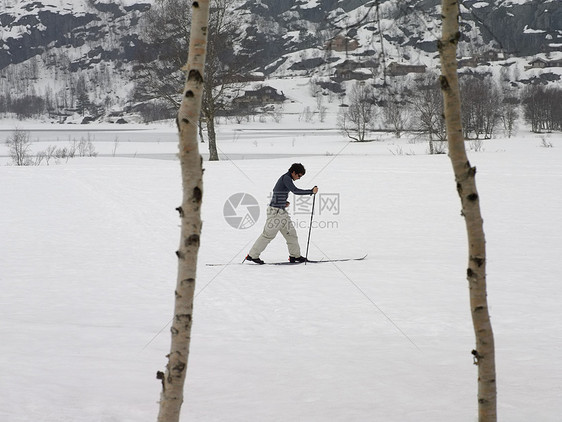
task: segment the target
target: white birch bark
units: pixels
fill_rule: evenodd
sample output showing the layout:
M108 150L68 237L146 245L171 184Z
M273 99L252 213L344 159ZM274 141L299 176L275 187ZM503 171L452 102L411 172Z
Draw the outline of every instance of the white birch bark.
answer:
M186 67L187 79L177 119L179 134L179 152L183 190L182 206L178 208L181 219L181 235L179 248L176 253L178 257L178 275L175 296L174 316L171 331L171 345L166 372L159 372L158 377L162 382L158 422L178 422L183 401L183 393L189 352L196 273L197 256L199 248L201 228L200 214L202 198L202 160L198 148L197 128L201 109L206 52L209 9L209 0L197 0L192 3L192 25L190 39L188 61Z
M496 382L494 340L487 302L486 275L486 261L485 238L478 194L475 181L476 168L471 167L466 154L461 121L461 102L458 81L456 51L460 36L458 20L459 16L459 0L442 0L443 33L439 45L442 75L440 79L444 100L444 108L450 157L454 172L467 231L469 252L467 278L469 283L471 312L476 340L476 349L472 351L475 363L478 367L478 422L493 422L497 421L496 398Z

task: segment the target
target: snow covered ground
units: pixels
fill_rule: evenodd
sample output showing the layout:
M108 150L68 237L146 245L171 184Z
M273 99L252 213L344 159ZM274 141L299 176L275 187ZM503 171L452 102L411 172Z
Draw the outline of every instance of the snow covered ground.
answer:
M326 421L476 421L476 370L470 353L474 346L466 279L466 237L448 156L427 154L427 144L382 134L378 143L350 144L335 130L317 125L275 123L220 126L221 154L237 159L205 163L203 229L199 263L192 343L182 420L199 422ZM180 168L173 158L176 148L174 127L145 127L95 133L94 145L103 157L74 159L53 166L23 167L0 165L0 339L0 420L14 422L135 422L156 420L161 385L154 375L165 368L175 283L179 220L175 209L181 201ZM489 298L497 351L498 407L500 420L512 422L558 422L562 413L562 327L560 258L562 254L562 135L548 135L552 148L544 148L541 136L522 131L516 138L485 141L481 151L468 153L476 168L487 239ZM288 266L239 265L263 226L265 205L274 182L296 160L308 169L299 187L320 187L309 256L314 259L368 255L364 261ZM257 224L245 229L233 229L223 217L223 206L231 195L242 192L254 196L262 206ZM292 214L304 249L310 217L305 204L293 200ZM53 127L38 126L31 136L34 143L67 142L68 131L53 135ZM280 235L261 256L265 261L283 261L288 255ZM0 156L5 155L5 131L1 133ZM205 263L232 262L230 266L210 267Z

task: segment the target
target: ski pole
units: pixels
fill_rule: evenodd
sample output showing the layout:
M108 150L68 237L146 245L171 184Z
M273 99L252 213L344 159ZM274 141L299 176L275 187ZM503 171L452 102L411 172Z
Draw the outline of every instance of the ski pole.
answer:
M313 194L313 200L311 216L309 230L307 242L305 258L305 266L308 260L308 255L310 239L312 226L313 216L314 213L315 199L316 194Z

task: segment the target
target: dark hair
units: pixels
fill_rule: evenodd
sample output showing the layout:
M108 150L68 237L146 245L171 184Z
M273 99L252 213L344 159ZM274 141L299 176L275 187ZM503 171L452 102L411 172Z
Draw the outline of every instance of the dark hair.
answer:
M292 174L294 172L298 174L304 175L306 172L305 168L304 167L301 163L293 163L289 169L288 172Z

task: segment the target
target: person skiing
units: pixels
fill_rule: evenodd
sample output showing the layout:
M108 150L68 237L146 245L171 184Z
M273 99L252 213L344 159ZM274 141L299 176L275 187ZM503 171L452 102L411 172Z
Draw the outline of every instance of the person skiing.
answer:
M294 185L294 181L298 180L304 176L306 172L304 166L300 163L293 163L287 172L279 178L274 187L271 201L267 209L267 219L262 233L253 245L245 259L258 264L266 263L258 257L267 246L276 236L279 231L285 238L288 247L289 255L289 261L293 263L305 262L306 258L301 256L297 233L288 213L285 208L289 206L288 197L290 191L297 195L310 195L315 194L319 191L317 186L307 190L299 189Z

